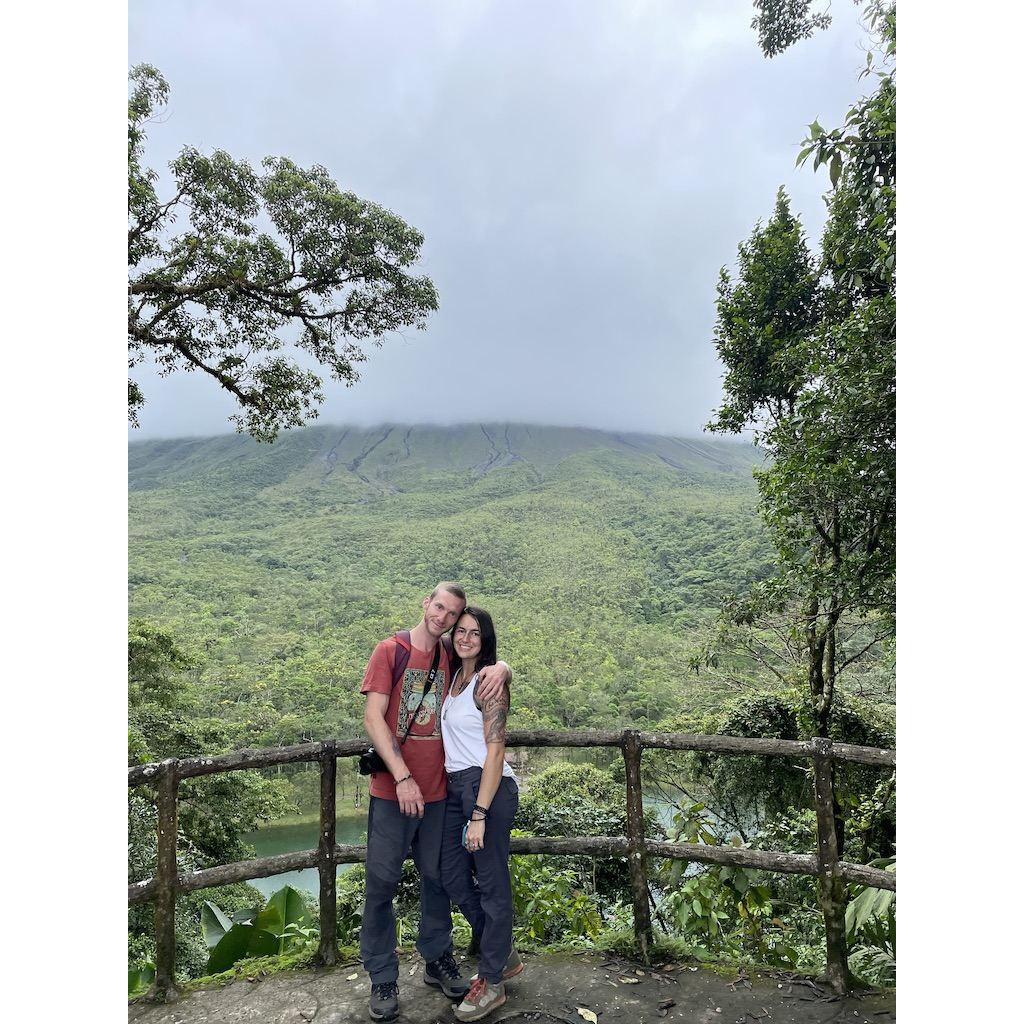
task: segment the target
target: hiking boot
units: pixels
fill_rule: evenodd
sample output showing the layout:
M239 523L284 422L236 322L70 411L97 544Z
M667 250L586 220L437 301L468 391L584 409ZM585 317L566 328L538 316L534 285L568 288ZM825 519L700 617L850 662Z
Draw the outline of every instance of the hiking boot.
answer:
M372 985L369 1006L370 1017L377 1021L387 1021L394 1020L399 1015L399 987L396 981Z
M474 981L464 1000L454 1010L456 1018L461 1021L474 1021L482 1018L505 1003L507 999L503 982L496 985L489 984L486 979L477 977Z
M514 946L509 956L503 969L502 981L505 982L519 975L524 969L525 965ZM471 977L471 982L476 980L479 975L475 974Z
M461 1000L467 993L471 985L461 976L452 951L448 950L439 959L427 963L424 970L423 979L426 984L441 988L445 995L452 1000Z
M503 974L502 978L503 982L510 980L520 974L524 969L524 964L520 956L514 947L513 947L503 969Z

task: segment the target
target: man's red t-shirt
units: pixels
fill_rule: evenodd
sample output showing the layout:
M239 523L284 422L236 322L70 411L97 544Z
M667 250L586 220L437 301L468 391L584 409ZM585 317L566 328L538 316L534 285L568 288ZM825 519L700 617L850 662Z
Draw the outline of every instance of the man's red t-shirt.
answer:
M443 800L447 794L443 747L439 714L444 693L451 676L448 654L442 643L437 674L402 747L403 758L421 791L425 802ZM380 642L370 658L361 688L361 693L377 692L391 695L385 717L387 724L400 743L410 719L419 704L426 679L433 661L433 652L422 651L413 646L402 681L393 687L392 683L397 641L393 636ZM394 778L385 770L371 776L370 795L390 800L397 800Z

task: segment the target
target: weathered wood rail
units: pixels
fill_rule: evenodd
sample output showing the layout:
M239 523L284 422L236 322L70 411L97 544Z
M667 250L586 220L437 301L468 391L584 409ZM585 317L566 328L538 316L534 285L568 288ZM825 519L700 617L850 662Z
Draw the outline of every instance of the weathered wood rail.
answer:
M840 743L821 738L797 741L698 734L587 730L583 731L510 731L508 747L618 747L626 765L627 836L623 837L521 837L511 839L512 853L628 858L634 911L634 928L641 956L646 961L653 936L646 862L649 856L816 876L826 935L828 981L838 994L849 990L845 925L846 885L849 881L895 891L895 873L839 860L832 780L834 762L841 761L881 767L895 767L894 751ZM366 860L366 846L336 843L336 758L358 756L365 747L365 739L346 741L329 740L288 747L242 750L211 758L172 759L128 768L128 786L154 785L158 812L156 877L128 885L128 903L151 900L155 903L156 970L150 998L165 1000L176 999L174 909L177 894L317 866L320 880L320 940L317 958L324 966L337 963L336 914L336 866ZM812 761L818 845L816 853L796 854L723 846L649 841L645 838L643 800L640 775L641 755L645 749L712 752L730 755L778 756ZM231 771L257 769L298 762L319 762L321 774L320 831L317 849L228 864L189 873L177 871L177 799L180 780Z

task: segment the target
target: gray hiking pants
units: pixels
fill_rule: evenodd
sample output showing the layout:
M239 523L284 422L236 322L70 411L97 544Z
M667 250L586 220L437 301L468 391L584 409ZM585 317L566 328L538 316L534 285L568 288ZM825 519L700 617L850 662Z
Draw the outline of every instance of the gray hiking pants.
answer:
M440 859L445 807L445 800L425 803L423 819L402 815L397 802L371 796L368 823L365 901L360 938L361 959L373 985L398 980L399 964L395 949L397 941L393 903L401 878L403 862L410 851L420 875L421 915L416 948L426 962L434 961L452 948L451 902L440 881Z

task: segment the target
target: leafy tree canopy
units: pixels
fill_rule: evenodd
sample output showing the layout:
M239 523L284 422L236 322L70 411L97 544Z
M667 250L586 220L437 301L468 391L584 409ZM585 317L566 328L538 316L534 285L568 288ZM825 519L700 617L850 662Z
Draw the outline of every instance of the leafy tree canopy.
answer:
M437 309L437 294L429 277L412 274L424 237L394 213L340 189L324 167L302 168L286 157L266 157L259 170L219 149L208 156L187 146L171 164L172 185L161 196L157 173L143 164L147 125L167 101L170 86L156 68L140 63L129 73L133 88L128 102L129 196L129 369L151 358L165 375L180 370L205 372L236 398L239 411L231 417L238 429L270 442L281 429L300 425L315 417L324 397L322 376L304 364L315 363L349 386L359 378L357 364L367 359L362 343L380 344L385 333L407 327L424 328L428 314ZM129 380L129 420L136 425L145 399L136 381ZM283 353L291 345L301 360Z
M882 68L875 68L870 54L863 74L875 77L875 91L851 106L844 127L826 132L815 120L798 162L814 157L814 166L828 165L832 186L820 260L812 258L781 191L772 218L739 247L737 282L723 270L718 292L717 349L726 367L724 400L710 429L732 433L751 427L772 459L769 468L757 473L763 517L777 548L779 570L774 579L760 584L756 602L772 613L789 605L799 608L790 636L802 646L810 690L816 702L819 731L826 736L836 677L841 670L844 622L878 621L877 640L891 636L895 614L895 74L895 6L878 0L868 7L867 20L881 45ZM806 4L781 4L779 9L806 11Z

